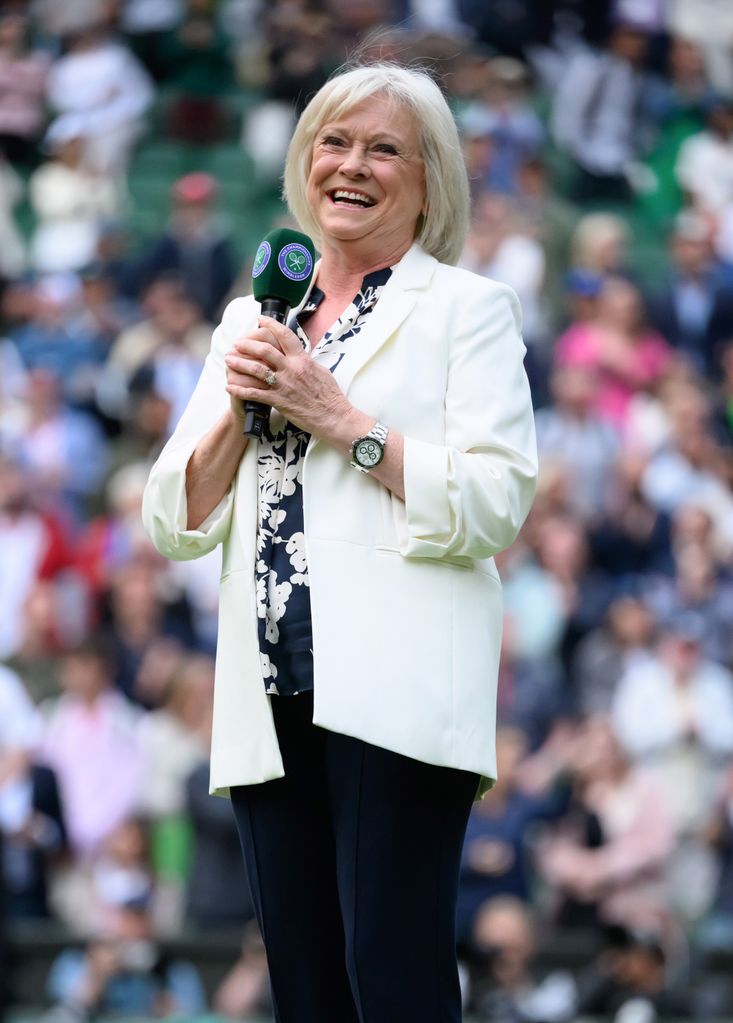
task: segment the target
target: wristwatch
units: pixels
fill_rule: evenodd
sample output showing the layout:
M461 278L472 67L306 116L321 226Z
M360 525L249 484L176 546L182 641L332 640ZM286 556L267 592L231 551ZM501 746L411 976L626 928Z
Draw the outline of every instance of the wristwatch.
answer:
M376 422L370 431L364 436L353 441L351 448L351 465L361 472L367 473L375 467L382 461L388 434L388 428L380 422Z

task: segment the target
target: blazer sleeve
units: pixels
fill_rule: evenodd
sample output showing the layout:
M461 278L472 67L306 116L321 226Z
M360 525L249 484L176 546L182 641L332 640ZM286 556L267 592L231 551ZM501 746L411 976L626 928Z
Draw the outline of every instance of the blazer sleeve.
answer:
M439 445L407 437L404 442L404 474L407 535L402 552L407 556L438 558L464 556L480 559L495 555L513 542L531 506L536 487L537 455L533 413L528 381L523 366L525 349L521 336L521 313L518 300L511 288L475 277L472 288L461 304L462 312L454 336L450 339L445 409L445 445Z
M196 388L173 434L153 466L143 495L142 514L144 527L155 547L163 556L176 560L192 560L211 552L229 534L234 501L234 481L219 503L197 529L187 529L186 467L199 441L214 425L227 409L230 400L225 390L225 372L224 357L235 337L245 333L256 317L256 305L253 300L240 298L233 301L225 309L222 320L213 333L212 344Z

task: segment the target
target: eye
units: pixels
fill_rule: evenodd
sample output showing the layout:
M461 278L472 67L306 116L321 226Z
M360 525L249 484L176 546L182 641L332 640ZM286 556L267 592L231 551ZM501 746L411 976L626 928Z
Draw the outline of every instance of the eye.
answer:
M376 152L388 155L397 155L397 149L392 143L382 142L378 143L373 147L375 152Z
M336 148L343 147L344 141L339 136L328 135L323 137L321 141L322 145L327 146L332 148Z

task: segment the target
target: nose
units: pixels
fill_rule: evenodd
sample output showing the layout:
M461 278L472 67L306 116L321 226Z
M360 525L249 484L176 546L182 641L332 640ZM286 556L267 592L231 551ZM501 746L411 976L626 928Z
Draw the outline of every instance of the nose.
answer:
M364 147L355 143L344 152L341 164L341 168L342 172L349 176L367 176L369 172L369 166L366 157L366 152Z

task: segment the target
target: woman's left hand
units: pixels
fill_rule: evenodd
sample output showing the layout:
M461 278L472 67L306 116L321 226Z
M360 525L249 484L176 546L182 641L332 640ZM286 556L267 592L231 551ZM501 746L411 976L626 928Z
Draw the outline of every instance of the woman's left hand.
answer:
M260 316L258 327L249 334L236 340L225 358L228 374L227 392L244 401L250 400L273 406L297 426L318 437L327 437L336 423L351 411L352 407L331 373L312 359L311 355L304 350L300 340L289 328L266 316ZM276 380L269 386L265 381L268 372L272 372Z

